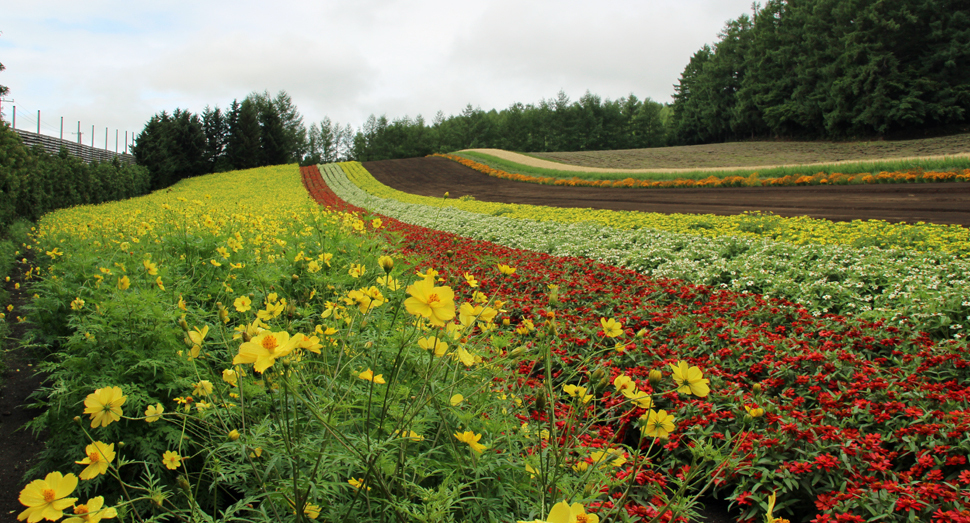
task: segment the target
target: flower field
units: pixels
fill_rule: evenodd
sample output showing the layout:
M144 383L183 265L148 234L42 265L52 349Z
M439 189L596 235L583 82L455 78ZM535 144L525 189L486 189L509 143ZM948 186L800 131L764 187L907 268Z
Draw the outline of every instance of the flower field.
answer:
M930 183L970 181L970 169L946 171L924 171L920 170L871 173L867 172L850 174L834 172L830 173L820 172L810 175L788 175L776 177L759 177L758 173L752 173L748 176L729 175L725 176L711 176L701 179L689 178L659 179L648 179L636 178L592 180L574 176L569 178L513 173L491 167L471 159L451 154L434 154L438 156L455 161L489 176L523 182L581 187L630 187L653 188L716 187L771 186L829 185L892 183Z
M698 496L730 498L743 520L807 515L814 521L970 521L968 350L959 316L967 316L965 263L940 240L921 250L878 250L729 236L709 238L668 233L636 239L643 229L606 228L588 223L532 222L370 196L356 184L372 191L358 163L302 169L284 166L188 179L166 191L119 203L58 211L41 220L34 235L36 297L28 314L52 375L41 401L49 410L34 423L53 434L37 479L21 492L24 521L70 517L131 520L508 521L685 521L696 512ZM716 259L742 276L704 284L679 276L660 258L684 250L684 276ZM819 267L815 286L796 282L782 267L805 265L811 258ZM638 246L665 242L664 250L645 258ZM616 267L629 257L656 267ZM840 297L810 301L824 287ZM782 291L802 285L802 295Z
M415 224L508 245L558 255L587 257L612 265L623 266L650 276L676 278L739 292L751 292L786 298L803 304L812 314L849 313L895 323L917 321L922 330L938 338L965 339L970 325L970 302L967 298L970 266L963 256L970 245L967 229L955 226L890 224L885 222L834 223L806 218L787 219L762 215L716 216L664 215L584 209L565 209L415 196L382 186L358 164L343 164L347 174L331 165L323 169L328 184L345 200L377 212ZM878 239L892 248L854 247L862 239ZM683 223L704 221L709 227L685 227Z

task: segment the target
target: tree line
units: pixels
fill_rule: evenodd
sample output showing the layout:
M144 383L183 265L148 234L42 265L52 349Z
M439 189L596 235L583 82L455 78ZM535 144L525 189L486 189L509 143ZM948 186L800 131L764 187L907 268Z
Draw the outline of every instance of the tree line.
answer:
M112 161L87 163L62 148L59 154L50 154L39 145L29 148L24 145L19 135L5 122L0 122L0 233L4 232L10 224L19 219L35 221L42 215L54 210L84 204L93 204L129 198L145 194L150 190L149 173L145 167L121 162L115 157Z
M669 131L671 143L689 144L763 137L835 139L916 134L944 127L965 127L970 121L970 14L966 0L769 0L762 8L755 5L753 13L728 22L714 46L706 45L693 55L676 86Z
M460 114L446 117L440 110L429 125L421 116L393 119L371 115L359 129L334 122L328 117L307 127L289 95L282 90L273 98L267 92L250 94L241 102L234 100L226 110L207 106L200 115L178 108L171 113L164 111L153 116L136 139L132 151L139 164L147 167L151 175L153 189L169 186L181 179L208 173L295 162L306 165L352 159L362 161L414 157L475 147L490 147L533 152L636 148L662 146L666 141L664 119L669 117L669 108L649 99L641 100L632 95L614 100L604 99L588 92L573 103L563 91L556 98L533 104L516 103L501 111L485 111L468 105Z

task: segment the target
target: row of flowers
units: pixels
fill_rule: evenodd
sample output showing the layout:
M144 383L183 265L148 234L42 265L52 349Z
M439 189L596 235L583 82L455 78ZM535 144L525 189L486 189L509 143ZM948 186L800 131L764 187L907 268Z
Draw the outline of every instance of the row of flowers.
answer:
M565 362L586 357L598 336L618 335L613 350L596 353L586 391L606 390L597 383L617 383L618 376L647 377L667 361L685 360L711 378L711 393L702 399L663 396L665 408L677 421L662 454L655 457L670 474L681 477L696 473L713 479L717 491L750 517L768 507L770 492L777 491L778 508L816 514L814 521L866 521L870 514L880 514L888 520L931 519L935 521L966 521L970 505L962 494L970 485L967 402L970 352L965 341L934 342L911 329L830 314L817 317L798 304L753 293L739 293L673 280L648 278L631 271L587 261L510 248L398 221L431 221L434 228L451 221L413 206L404 206L396 217L383 216L389 230L402 235L403 253L438 260L444 251L448 264L440 269L446 281L460 281L461 274L474 273L478 284L509 301L503 305L513 319L553 338L554 350ZM321 202L351 210L357 202L374 211L373 199L359 199L347 177L359 165L323 166L325 180L337 193L322 189L313 193ZM556 328L556 324L589 325L607 313L619 328L601 321L601 333ZM712 454L709 444L740 437L738 455ZM648 517L656 507L657 499L625 506L630 515ZM482 260L496 260L517 270L481 273ZM620 418L612 433L625 434L628 418ZM522 378L533 381L532 366L524 365ZM649 474L642 477L645 484L661 480ZM608 406L612 396L593 394Z
M940 252L963 258L970 258L970 229L958 225L890 223L882 220L856 220L849 222L835 222L805 216L786 218L767 213L751 212L725 216L709 215L649 213L630 211L616 211L597 209L568 209L470 200L469 198L445 201L402 193L365 180L354 181L369 184L367 188L376 195L424 205L449 206L479 213L544 221L548 220L566 223L591 222L618 229L637 229L648 228L712 238L727 236L750 238L765 238L795 244L844 245L856 248L864 247L895 248L925 252Z
M736 187L834 185L890 183L918 183L963 182L970 181L970 169L942 172L917 169L903 172L899 171L891 172L884 171L874 174L869 172L850 174L835 172L830 173L820 172L810 175L797 174L771 178L761 178L756 171L748 176L711 176L702 179L682 178L660 180L640 178L593 180L577 177L567 178L510 173L458 155L437 153L436 156L452 160L489 176L530 183L585 187L683 188L700 187Z
M710 238L649 228L628 229L602 226L598 223L614 223L605 211L598 211L604 222L590 223L551 220L562 215L555 209L516 205L514 214L489 213L492 203L414 196L381 185L357 163L347 163L340 170L335 164L323 167L328 183L342 198L368 209L412 223L470 237L562 256L583 256L612 265L626 267L650 276L676 278L730 290L781 297L802 303L812 314L850 313L900 324L912 322L936 338L963 339L970 328L970 302L967 298L967 288L970 283L970 263L944 254L870 248L857 249L842 245L798 245L761 238L725 236ZM573 219L584 211L571 210Z
M194 178L147 197L111 205L64 210L43 218L26 250L34 251L40 266L29 268L35 298L26 313L38 347L51 351L40 368L51 375L40 401L48 410L33 425L50 431L50 441L31 482L21 491L22 520L198 520L480 520L595 521L598 516L614 521L619 510L687 519L667 487L686 480L669 474L660 457L681 421L672 412L679 404L710 395L709 377L685 359L658 357L647 376L615 375L594 367L594 358L616 352L630 340L629 325L613 319L608 306L583 323L525 311L535 289L519 291L517 281L532 268L512 258L477 262L453 273L446 250L417 251L377 237L387 230L385 219L325 209L308 200L295 165ZM585 336L584 355L564 352L553 334L561 330ZM705 448L729 452L736 444L731 441ZM315 192L323 190L319 175L306 181ZM628 502L637 483L636 493L650 502ZM418 274L407 259L424 259ZM602 295L595 288L588 296L591 303ZM620 418L626 430L614 430Z

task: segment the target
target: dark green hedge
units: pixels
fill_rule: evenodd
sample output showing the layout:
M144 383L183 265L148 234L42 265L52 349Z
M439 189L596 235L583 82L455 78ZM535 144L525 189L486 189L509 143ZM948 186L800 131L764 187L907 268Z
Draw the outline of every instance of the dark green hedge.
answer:
M45 213L58 209L83 204L92 204L129 198L147 193L151 189L148 171L144 167L120 162L116 158L109 162L86 163L62 150L60 154L54 155L48 153L38 146L29 149L24 146L18 134L5 123L0 123L0 233L4 230L17 218L36 220Z

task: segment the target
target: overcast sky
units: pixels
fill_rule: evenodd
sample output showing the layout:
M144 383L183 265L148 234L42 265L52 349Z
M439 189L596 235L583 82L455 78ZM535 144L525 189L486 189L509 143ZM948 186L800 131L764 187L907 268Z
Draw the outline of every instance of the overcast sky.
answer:
M397 118L422 114L429 123L439 109L446 115L458 114L468 103L486 110L554 98L561 89L574 101L588 91L611 100L631 94L669 103L674 86L693 53L706 43L713 43L726 21L750 12L751 0L599 0L493 0L469 2L459 0L247 1L184 1L150 2L32 0L7 3L0 14L0 61L7 69L0 74L0 83L11 88L1 108L8 123L17 106L17 127L36 131L37 111L41 111L41 133L58 136L63 115L66 138L73 139L79 120L86 144L95 125L95 146L104 146L105 127L110 128L109 149L114 147L114 130L139 132L153 114L178 107L200 113L206 105L224 107L254 91L288 91L308 125L325 117L357 127L371 114Z

